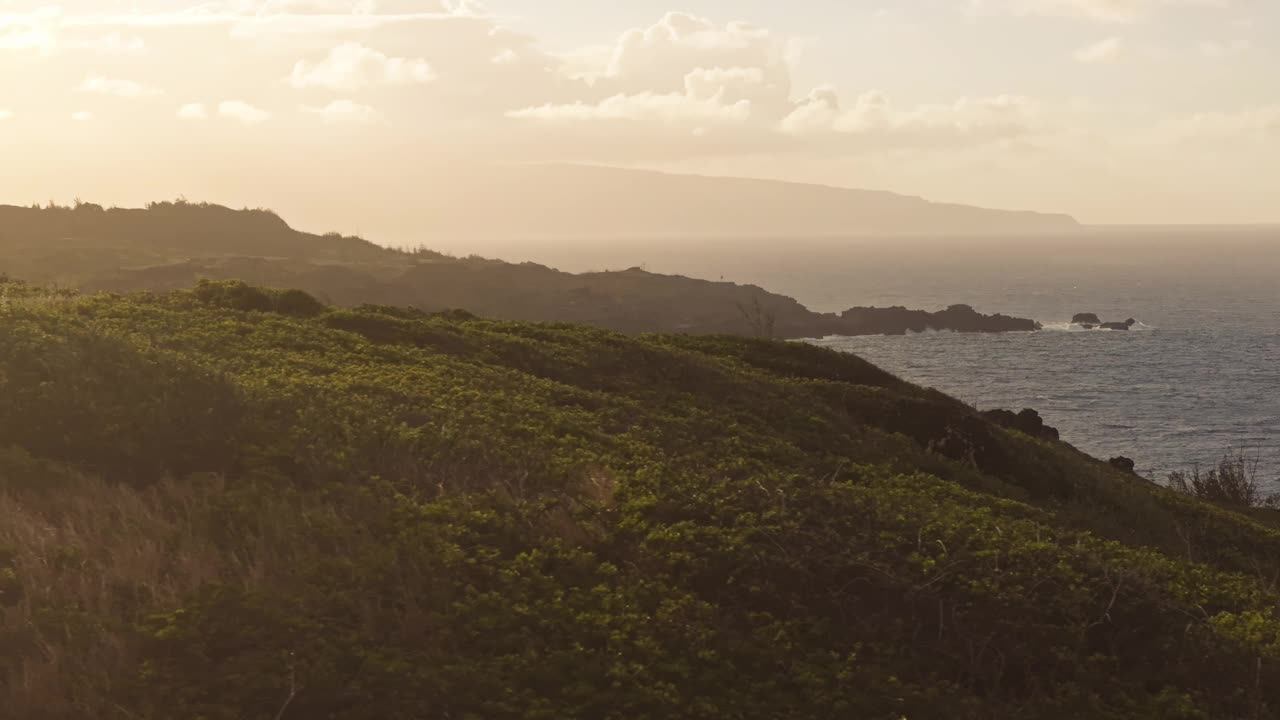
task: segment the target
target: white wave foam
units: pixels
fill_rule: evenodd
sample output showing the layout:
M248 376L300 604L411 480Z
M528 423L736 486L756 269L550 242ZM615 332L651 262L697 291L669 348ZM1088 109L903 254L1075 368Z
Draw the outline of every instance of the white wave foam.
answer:
M1081 324L1068 322L1057 321L1041 322L1042 329L1046 331L1069 332L1124 332L1126 331L1114 330L1100 327L1086 328ZM1135 332L1156 330L1157 328L1139 321L1128 330L1128 332Z

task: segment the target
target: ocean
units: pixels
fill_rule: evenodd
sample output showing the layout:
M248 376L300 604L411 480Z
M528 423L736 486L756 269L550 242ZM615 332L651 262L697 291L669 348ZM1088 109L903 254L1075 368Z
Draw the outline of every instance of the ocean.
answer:
M815 311L839 311L854 305L897 305L932 310L964 302L985 313L998 312L1040 320L1045 331L992 335L927 333L897 337L830 337L815 343L863 357L912 382L947 392L979 408L1034 408L1073 445L1102 459L1121 454L1135 459L1139 472L1161 480L1171 470L1210 465L1230 451L1257 457L1263 478L1280 491L1280 229L1144 229L1101 230L1041 237L903 239L897 238L648 241L639 239L586 244L531 241L483 246L474 251L513 260L530 260L572 271L642 266L651 271L755 284L794 297ZM1079 312L1094 312L1106 321L1139 320L1134 331L1088 331L1068 323Z

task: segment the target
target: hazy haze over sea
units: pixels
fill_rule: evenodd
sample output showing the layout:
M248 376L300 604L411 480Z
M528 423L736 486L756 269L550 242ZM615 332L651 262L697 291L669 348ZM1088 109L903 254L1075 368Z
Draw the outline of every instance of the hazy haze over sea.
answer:
M1105 320L1137 319L1145 326L1133 332L1047 330L1037 333L983 336L937 333L900 337L828 338L820 344L860 355L916 383L936 387L983 409L1034 407L1074 445L1103 458L1121 454L1135 458L1141 471L1159 473L1198 462L1211 463L1230 447L1242 447L1261 458L1266 478L1280 478L1280 229L1154 229L1100 230L1076 235L987 239L902 239L870 238L768 241L702 240L629 240L594 243L539 241L469 243L467 250L514 261L531 260L571 271L645 266L649 271L750 283L794 297L816 311L838 311L854 305L899 305L930 310L965 302L980 310L1034 318L1051 328L1064 328L1075 312L1095 312Z

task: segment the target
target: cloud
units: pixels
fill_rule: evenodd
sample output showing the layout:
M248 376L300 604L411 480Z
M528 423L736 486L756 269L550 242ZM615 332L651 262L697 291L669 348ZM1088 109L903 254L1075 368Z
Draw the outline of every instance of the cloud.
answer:
M1126 53L1126 47L1122 37L1114 36L1088 46L1081 48L1074 53L1077 61L1088 64L1109 63L1119 60Z
M71 114L71 118L75 121L80 122L87 122L93 120L95 116L91 111L78 111Z
M14 117L14 113L7 109L0 109L0 121L4 121L12 119Z
M622 34L608 55L607 65L601 68L593 84L602 92L677 92L686 90L691 73L725 70L752 72L751 101L758 103L784 103L791 92L789 59L790 43L767 30L747 23L735 22L719 25L708 19L672 11L651 26L628 30Z
M1246 54L1252 52L1255 48L1252 42L1244 39L1227 42L1211 41L1204 41L1199 44L1199 52L1206 57L1215 58L1224 58Z
M217 110L219 115L247 124L259 124L268 120L272 117L271 113L240 100L230 100L219 103Z
M758 68L701 68L685 74L682 91L666 93L649 91L633 94L620 93L596 102L579 101L566 104L545 104L508 113L509 117L545 120L655 120L666 123L710 120L743 124L751 118L753 89L764 83L763 71Z
M81 92L115 96L123 98L133 99L153 96L162 94L161 90L129 80L103 77L99 75L89 75L76 89Z
M302 112L318 116L325 122L334 124L347 123L367 124L380 121L383 117L379 111L372 107L344 99L331 102L322 107L302 106Z
M781 123L781 131L795 138L819 138L853 145L861 148L963 146L1017 138L1038 130L1038 110L1028 98L1008 95L983 98L963 98L950 104L923 105L907 109L898 108L882 92L872 91L862 94L848 109L842 108L835 92L829 88L818 88L802 101Z
M1145 19L1161 11L1177 7L1192 7L1225 8L1230 6L1232 0L970 0L970 9L975 12L1005 12L1021 15L1039 15L1077 18L1109 23L1127 23Z
M86 51L103 54L130 54L143 52L146 48L145 40L135 35L125 35L117 31L85 36L86 28L77 26L73 16L68 16L63 9L52 5L24 13L0 13L0 52L26 53L42 56L49 56L60 50Z
M681 126L687 123L695 123L689 130L696 133L700 128L695 124L707 122L742 124L750 118L750 105L746 101L730 104L723 103L718 98L700 99L681 94L642 93L634 95L617 95L593 104L581 102L557 105L549 104L512 111L508 117L555 122L610 121L652 121L664 124Z
M58 8L50 7L26 13L0 13L0 52L29 53L44 55L52 53L57 44L57 24L60 14Z
M64 23L67 27L177 28L226 27L233 37L250 38L268 35L339 34L353 32L366 32L393 25L424 23L466 17L481 17L485 14L473 3L456 3L451 7L442 4L440 10L422 11L418 2L406 3L406 10L397 12L380 12L378 4L367 0L343 1L214 0L178 10L82 13L67 16Z
M204 104L199 102L189 103L180 106L176 113L177 118L185 120L204 120L208 118L208 113Z
M651 25L625 30L611 47L593 46L559 55L559 74L572 82L559 90L574 96L558 102L535 103L506 112L509 120L534 126L546 138L559 132L567 142L575 133L611 152L718 153L759 144L775 145L781 137L777 130L778 121L793 109L789 42L765 29L742 22L721 24L688 13L670 12Z
M300 61L295 64L292 74L286 80L295 88L321 87L340 90L353 90L372 85L403 85L427 83L436 77L430 65L422 58L413 59L392 57L355 42L347 42L331 49L325 59L315 64Z
M1238 141L1247 141L1263 139L1280 139L1280 104L1230 112L1209 112L1192 114L1170 120L1163 124L1152 136L1159 141L1171 142Z
M142 38L135 35L124 35L118 32L112 32L92 38L75 42L71 47L106 54L134 54L144 52L147 47L145 42Z
M1043 130L1041 114L1033 101L1012 94L906 107L895 106L882 92L861 93L847 108L835 88L817 87L798 100L792 99L791 43L763 29L742 23L721 25L684 13L669 13L654 25L624 32L602 65L583 76L589 79L578 87L578 98L554 103L538 103L507 111L508 119L535 132L533 137L554 147L602 152L611 160L635 160L654 154L692 156L740 153L824 151L850 153L913 147L927 148L973 146L1021 138ZM577 59L601 53L577 53Z
M512 48L505 48L492 57L491 62L497 65L511 65L520 62L520 57Z

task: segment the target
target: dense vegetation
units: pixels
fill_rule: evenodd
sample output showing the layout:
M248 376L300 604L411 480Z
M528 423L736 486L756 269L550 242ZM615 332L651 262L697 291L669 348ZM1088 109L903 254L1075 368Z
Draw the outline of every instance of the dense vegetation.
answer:
M962 304L937 312L911 311L904 308L853 308L841 315L811 312L794 299L754 286L651 273L641 269L573 274L532 263L517 264L475 257L453 258L424 249L408 252L380 247L360 238L331 233L323 236L296 231L269 210L241 210L181 201L154 203L146 209L107 209L83 202L73 207L0 207L0 269L27 280L85 289L119 292L189 289L203 279L235 279L266 286L299 288L328 302L349 306L369 303L411 306L430 311L459 307L487 317L511 320L571 322L631 333L652 332L719 333L788 338L908 332L929 328L976 332L1031 331L1039 326L1031 320L981 314Z
M304 293L217 282L165 295L78 297L0 282L0 708L24 719L763 718L1270 718L1280 716L1280 537L1268 514L1246 515L1156 486L1080 454L1065 443L1003 426L948 397L904 383L857 358L806 345L731 337L627 336L577 326L520 324L386 307L329 308Z

